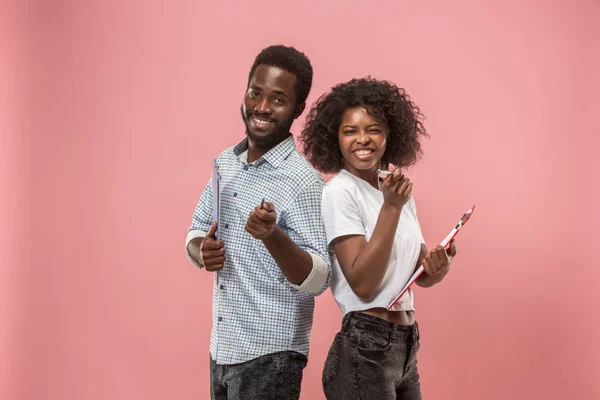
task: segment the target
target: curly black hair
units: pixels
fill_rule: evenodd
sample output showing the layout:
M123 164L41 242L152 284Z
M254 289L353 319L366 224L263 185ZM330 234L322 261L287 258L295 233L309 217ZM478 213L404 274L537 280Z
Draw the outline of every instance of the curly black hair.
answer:
M248 85L258 65L264 65L276 67L289 72L296 76L296 81L295 86L296 90L297 104L305 103L311 89L313 77L313 69L310 61L305 54L299 51L293 47L289 47L281 45L272 45L262 50L257 56L252 66L249 74Z
M388 133L386 150L382 158L382 165L392 164L398 167L407 167L413 165L422 155L420 140L422 136L428 137L423 124L423 117L417 105L412 102L405 90L387 81L367 77L360 79L354 79L334 86L331 91L322 95L311 108L301 135L304 153L315 168L324 173L337 173L343 168L343 157L339 146L338 131L343 114L348 108L363 107L387 128Z

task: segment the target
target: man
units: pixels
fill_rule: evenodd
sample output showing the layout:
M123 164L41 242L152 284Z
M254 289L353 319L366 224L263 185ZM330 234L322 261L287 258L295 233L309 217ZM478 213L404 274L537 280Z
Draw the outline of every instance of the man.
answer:
M312 65L304 54L291 47L272 46L263 50L256 58L250 71L248 84L241 109L247 137L239 144L224 151L217 160L221 179L221 212L218 230L212 219L212 182L206 186L196 208L186 242L187 253L192 263L214 274L211 344L211 399L298 399L303 370L307 362L314 306L314 297L326 290L330 282L330 268L325 233L321 217L322 178L296 149L290 130L292 123L303 113L312 83Z

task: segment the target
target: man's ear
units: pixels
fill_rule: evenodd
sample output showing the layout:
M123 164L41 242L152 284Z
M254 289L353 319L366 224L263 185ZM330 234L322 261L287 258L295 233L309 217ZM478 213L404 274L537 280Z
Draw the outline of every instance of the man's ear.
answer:
M306 102L304 102L297 105L296 108L294 116L294 119L297 119L303 112L306 106Z

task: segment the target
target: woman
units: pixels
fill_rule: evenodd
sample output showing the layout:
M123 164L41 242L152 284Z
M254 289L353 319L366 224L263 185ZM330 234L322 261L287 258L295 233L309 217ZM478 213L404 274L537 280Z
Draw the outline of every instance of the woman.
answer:
M324 188L322 204L323 217L332 257L332 292L344 315L341 330L336 336L328 354L323 373L323 385L327 399L421 399L416 357L419 346L419 330L414 316L413 293L409 288L391 312L386 309L419 265L423 264L425 272L416 282L419 286L430 287L440 282L448 272L457 248L452 242L448 251L439 246L427 251L416 214L415 202L411 196L413 184L400 170L415 163L421 153L420 141L426 134L419 109L403 90L388 82L366 78L353 80L336 86L313 105L302 133L305 153L315 168L325 173L337 173ZM388 164L391 174L383 178L377 170Z

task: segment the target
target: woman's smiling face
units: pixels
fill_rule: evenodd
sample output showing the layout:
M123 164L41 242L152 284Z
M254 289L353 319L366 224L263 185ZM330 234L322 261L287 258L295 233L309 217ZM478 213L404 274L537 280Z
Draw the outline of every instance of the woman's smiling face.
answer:
M338 131L340 149L344 158L343 168L357 176L361 176L366 172L376 171L380 167L381 161L386 149L387 132L387 128L363 107L348 108L343 114Z

